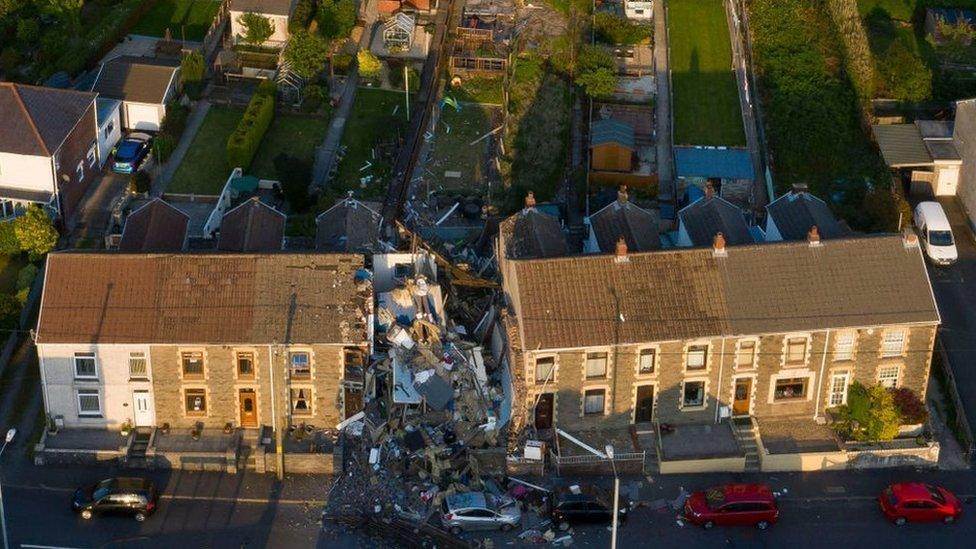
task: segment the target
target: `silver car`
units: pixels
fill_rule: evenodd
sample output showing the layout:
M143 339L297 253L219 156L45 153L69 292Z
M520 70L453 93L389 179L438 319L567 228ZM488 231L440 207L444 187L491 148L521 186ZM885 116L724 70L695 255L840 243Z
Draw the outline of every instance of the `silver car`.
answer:
M442 520L443 526L455 535L465 531L500 529L504 531L510 530L519 524L521 519L521 513L515 501L510 498L504 497L500 498L488 493L480 492L470 492L450 496L445 499L442 505Z

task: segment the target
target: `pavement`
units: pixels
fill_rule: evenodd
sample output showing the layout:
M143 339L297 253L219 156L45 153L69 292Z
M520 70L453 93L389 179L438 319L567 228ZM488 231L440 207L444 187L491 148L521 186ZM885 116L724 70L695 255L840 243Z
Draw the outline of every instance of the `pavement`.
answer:
M653 4L654 14L654 43L653 54L657 87L656 108L655 116L657 121L656 133L657 159L659 183L658 199L664 202L671 202L675 200L675 185L672 160L672 122L670 81L669 44L665 2L660 1Z
M153 173L150 195L156 197L163 194L190 147L192 142L203 123L211 105L208 100L202 99L197 102L189 116L183 133L177 145L160 173L157 169Z

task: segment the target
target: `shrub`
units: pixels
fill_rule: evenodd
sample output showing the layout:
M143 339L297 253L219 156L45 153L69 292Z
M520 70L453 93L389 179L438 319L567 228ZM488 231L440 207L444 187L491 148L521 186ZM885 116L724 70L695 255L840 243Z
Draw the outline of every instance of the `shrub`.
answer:
M591 97L605 97L611 95L615 90L617 80L615 66L611 53L606 48L595 46L584 46L580 51L577 63L577 71L575 82Z
M266 80L262 82L257 91L250 101L238 125L228 139L226 150L227 163L231 168L240 167L245 170L249 168L262 139L274 117L276 88L274 82Z
M335 54L331 61L334 72L340 74L347 74L352 64L353 56L350 54Z
M357 54L358 68L360 76L366 80L374 81L379 79L382 69L382 65L379 59L368 50L362 48Z
M319 32L325 37L331 39L338 39L347 37L355 25L357 16L357 5L355 0L322 0L319 5L316 17L319 27Z
M19 65L20 61L20 56L14 47L8 47L0 51L0 68L4 71L11 71Z
M925 403L921 400L916 392L908 388L902 387L900 388L891 389L894 403L904 423L909 424L917 424L924 423L928 417L928 412Z
M244 29L243 41L252 45L262 45L274 32L274 25L270 19L259 14L250 12L247 12L238 17L238 21Z
M296 5L289 21L289 32L293 34L299 31L307 30L309 24L315 13L316 9L315 0L299 0Z
M293 34L286 48L284 55L292 70L297 74L305 78L312 78L321 72L329 55L329 45L325 38L317 34L311 33L305 30L299 30Z
M176 142L171 135L160 133L155 140L154 145L154 151L159 162L164 162L168 160L176 146Z
M15 233L21 249L29 254L30 260L37 260L53 249L57 243L58 235L47 212L39 206L32 205L27 208L24 214L16 218L13 223Z
M130 192L135 193L146 193L150 191L151 185L151 175L145 171L140 170L134 173L130 176L129 185L128 187Z
M304 159L291 156L282 152L273 159L277 177L281 185L283 193L291 208L293 213L303 213L311 206L312 202L308 189L311 178L312 165Z
M838 416L840 421L835 428L841 435L854 440L863 441L873 441L890 440L897 436L901 420L899 412L895 405L892 392L880 385L868 388L857 382L853 382L848 390L847 404L838 408Z
M191 99L198 99L202 90L202 82L205 71L204 59L201 53L195 51L182 57L181 64L180 78L184 86L184 90Z
M601 41L611 44L628 45L634 45L650 37L652 28L648 25L644 25L632 22L625 17L602 11L595 14L594 19L594 30Z
M318 110L321 105L326 94L322 88L318 85L313 84L305 87L303 91L303 100L301 108L306 112L314 112Z
M21 268L18 272L16 283L16 287L18 290L27 289L29 290L38 272L38 268L32 264L28 264Z
M15 255L21 252L20 244L15 233L14 224L11 220L7 222L0 222L0 254L7 255Z

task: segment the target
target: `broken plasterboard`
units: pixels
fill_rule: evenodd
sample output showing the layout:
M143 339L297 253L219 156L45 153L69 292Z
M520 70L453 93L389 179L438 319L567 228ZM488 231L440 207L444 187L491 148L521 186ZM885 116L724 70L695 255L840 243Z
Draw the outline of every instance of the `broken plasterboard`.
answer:
M393 391L394 403L399 404L418 404L423 400L420 394L414 387L414 382L412 374L405 364L395 357L393 361Z
M419 394L423 396L429 406L438 410L443 410L453 398L454 394L453 389L449 383L439 376L433 373L433 370L429 370L430 374L424 375L426 372L419 372L413 386Z
M449 170L444 172L444 177L447 178L458 179L462 177L462 172L460 171L453 171Z

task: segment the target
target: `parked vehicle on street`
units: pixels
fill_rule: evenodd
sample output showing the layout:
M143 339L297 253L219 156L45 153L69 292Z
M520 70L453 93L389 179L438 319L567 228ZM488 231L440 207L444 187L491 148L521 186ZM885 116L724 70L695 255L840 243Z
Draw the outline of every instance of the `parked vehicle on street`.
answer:
M958 254L950 224L944 210L938 202L926 201L918 204L914 211L914 223L919 233L925 254L934 265L950 265L956 262L958 258Z
M72 509L84 519L89 520L97 514L112 514L133 516L139 523L145 520L157 509L158 495L154 484L150 481L142 478L116 477L103 480L93 485L80 488L76 490L72 498Z
M960 501L953 493L942 487L931 484L917 482L894 483L883 490L878 499L880 507L885 516L895 524L900 526L908 522L935 522L940 521L947 524L952 523L959 519L962 510Z
M554 500L551 514L552 522L562 530L566 530L570 526L582 524L597 524L606 525L612 523L612 497L608 504L593 496L585 494L566 494ZM621 499L618 510L618 525L623 524L626 520L630 504Z
M442 504L442 525L455 535L465 531L500 529L504 531L508 531L517 526L521 520L521 513L516 503L513 499L505 497L498 497L486 492L470 492L448 496Z
M762 531L778 521L778 507L771 489L767 485L757 484L727 484L691 494L684 505L684 517L690 522L708 529L714 526L755 526Z
M113 156L112 171L122 174L131 174L138 170L141 164L149 154L151 145L152 137L148 134L140 132L134 132L125 136L113 151Z

